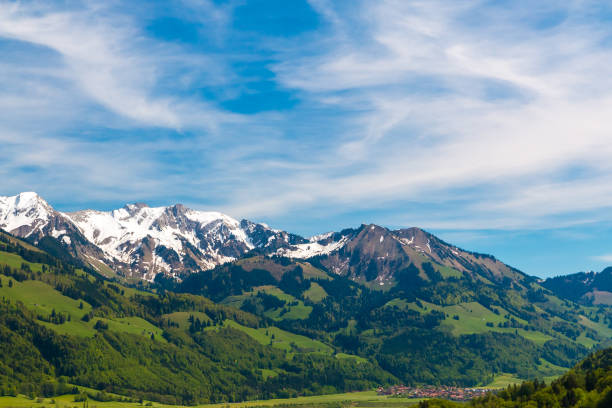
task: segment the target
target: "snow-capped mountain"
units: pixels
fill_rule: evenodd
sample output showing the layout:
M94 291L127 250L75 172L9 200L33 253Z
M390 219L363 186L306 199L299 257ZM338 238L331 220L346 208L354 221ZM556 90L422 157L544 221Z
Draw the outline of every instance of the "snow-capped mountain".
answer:
M457 248L418 228L403 229L394 231L372 224L316 236L309 239L246 220L239 221L227 215L217 212L196 211L179 204L173 206L152 208L144 204L128 204L122 208L107 212L86 210L70 213L58 212L36 193L22 193L11 197L0 197L0 228L40 244L59 245L68 252L104 274L118 273L124 276L152 280L159 273L180 277L238 259L254 249L265 255L279 255L291 258L316 260L317 264L336 274L384 286L412 264L420 267L429 262L448 267L459 273L477 274L491 281L517 278L520 273L490 256L476 254Z
M101 265L99 259L104 259L104 253L97 247L87 240L81 231L66 214L56 211L42 198L38 194L31 192L24 192L15 196L7 197L0 196L0 228L17 236L28 239L43 246L49 243L44 240L50 238L56 239L65 250L73 256L84 260L99 269Z
M270 252L306 241L302 238L282 231L274 230L263 224L257 224L246 220L240 221L221 213L190 210L180 204L167 207L150 208L145 204L129 204L122 208L107 212L86 210L70 213L62 213L55 210L43 199L35 193L28 192L9 197L0 197L0 228L21 237L37 242L44 237L52 237L58 240L71 254L80 258L101 272L108 273L112 270L126 276L139 277L152 280L158 272L177 276L199 270L205 270L238 258L256 247Z
M148 279L153 279L156 273L163 272L175 275L203 269L209 269L215 266L235 259L254 248L249 237L238 221L224 214L191 210L179 204L173 206L151 208L144 204L129 204L122 208L108 212L87 210L66 214L83 233L88 240L100 248L116 268L126 275L136 272Z
M8 198L0 196L0 227L17 235L25 237L42 233L52 219L59 215L50 205L35 193L31 192L25 192Z

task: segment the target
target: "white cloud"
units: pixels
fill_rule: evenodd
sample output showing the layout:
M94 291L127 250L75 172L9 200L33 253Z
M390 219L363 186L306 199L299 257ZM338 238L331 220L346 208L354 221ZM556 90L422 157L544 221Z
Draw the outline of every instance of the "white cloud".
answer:
M592 259L603 262L607 262L612 263L612 254L605 254L601 255L592 257Z
M209 58L205 55L191 55L170 44L155 43L147 39L131 16L113 13L100 4L88 4L84 7L70 10L53 9L37 3L13 3L9 7L6 2L4 7L0 7L0 36L41 46L58 53L64 64L63 78L72 80L85 95L115 113L146 126L159 126L179 129L185 127L214 128L218 122L231 119L233 115L221 112L201 100L178 98L173 94L180 89L180 81L191 76L188 72L173 78L178 85L171 92L159 90L160 82L180 68L185 68L189 71L218 76L220 61Z
M127 15L95 1L70 10L34 3L2 3L0 10L0 36L40 48L29 52L39 58L38 64L19 64L0 60L0 107L11 112L1 119L0 137L9 147L0 152L0 172L10 174L32 163L54 170L57 185L74 176L83 195L88 188L119 198L128 191L143 198L190 196L195 203L204 198L237 216L276 216L295 211L306 217L380 208L393 203L408 203L405 210L395 208L388 218L432 228L527 228L609 219L612 145L612 55L603 43L612 29L585 16L594 2L518 2L504 6L489 6L479 1L424 1L392 0L350 2L309 1L327 22L318 31L293 39L248 38L260 48L242 59L272 58L277 81L300 100L291 110L239 116L216 107L218 101L195 95L198 87L231 85L241 81L225 59L238 58L229 37L234 1L218 7L209 1L184 0L190 8L181 17L197 20L226 51L211 55L147 37L138 15ZM110 136L108 140L88 140L90 129L101 127L139 132L139 137ZM537 30L532 20L558 9L565 18L557 25ZM178 130L176 141L156 135L157 127ZM14 178L14 186L32 179L25 175ZM231 86L218 92L237 92ZM98 104L113 114L92 107ZM160 156L177 156L172 162Z
M541 31L521 22L522 10L483 9L483 2L390 1L360 2L361 13L333 12L333 23L338 26L337 18L354 18L344 24L361 27L361 36L351 43L338 34L338 43L326 38L314 46L325 45L324 52L313 56L293 56L275 67L281 81L289 88L299 89L311 103L331 105L341 110L347 132L339 137L336 152L324 152L322 163L337 161L355 167L353 174L336 175L329 167L313 168L290 183L307 192L308 202L324 201L347 207L397 200L427 201L434 196L453 201L459 189L474 188L469 204L449 210L468 224L484 218L495 225L526 225L542 217L608 208L611 201L609 185L612 126L607 119L612 112L612 55L601 44L611 30L584 17L591 3L585 2L553 5L530 11L546 13L556 7L568 15L559 25ZM299 206L304 198L298 193L281 193L263 203L272 211ZM586 180L567 176L576 166L586 170ZM476 12L488 20L465 23Z

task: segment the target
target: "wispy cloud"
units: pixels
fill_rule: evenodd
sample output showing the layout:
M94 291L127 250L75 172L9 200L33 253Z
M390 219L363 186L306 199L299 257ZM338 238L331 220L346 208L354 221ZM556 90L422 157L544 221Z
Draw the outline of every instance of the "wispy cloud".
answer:
M103 196L169 201L184 200L195 206L214 206L238 216L278 218L297 212L306 219L392 207L382 218L390 224L416 224L432 228L542 228L611 219L611 169L612 55L609 48L612 29L602 18L601 1L511 2L393 0L344 2L308 0L323 22L295 37L265 34L266 27L243 34L235 29L234 13L243 3L186 0L175 4L171 16L194 29L197 38L188 44L155 36L147 28L167 6L88 2L73 6L28 2L4 2L0 8L0 45L9 57L0 62L0 139L6 147L0 151L0 173L14 176L1 187L14 192L20 185L66 192L77 191L92 202ZM234 113L225 102L259 92L266 86L287 93L289 102L274 110L249 115ZM37 165L44 177L33 177Z
M86 2L69 8L65 3L24 2L2 2L0 6L0 44L4 57L0 63L0 144L0 173L4 177L0 185L4 194L34 189L59 204L71 200L90 203L159 198L160 192L183 197L190 183L177 184L176 176L187 171L166 158L189 156L190 162L217 139L220 126L225 123L239 124L243 119L238 115L220 109L197 93L202 86L223 86L232 74L225 69L226 60L206 53L196 53L179 44L157 40L147 35L145 26L153 16L147 15L149 8L142 4L137 14L117 8L117 3ZM227 22L222 10L213 11L214 5L204 2L192 2L197 9L200 23L212 21L210 30L217 30Z
M598 261L612 263L612 254L602 254L604 255L594 256L593 259Z
M167 77L182 70L208 72L211 76L220 71L219 66L223 63L204 55L191 55L170 44L152 42L144 36L134 16L119 14L99 4L91 3L75 9L52 8L42 3L25 3L18 2L0 8L0 36L44 47L57 54L55 73L61 65L63 78L73 82L77 89L112 112L146 126L158 126L175 128L192 127L210 127L224 119L228 120L232 115L218 110L199 99L177 98L176 93L186 87L199 84L179 82L189 76L189 72L184 72L181 77L174 78L176 82L171 92L159 87Z
M612 109L611 56L605 42L611 30L589 16L595 2L571 2L565 5L549 2L529 10L530 19L525 19L525 5L486 6L476 1L447 2L429 1L361 2L358 14L340 8L322 13L338 25L338 16L361 31L352 42L339 33L337 42L325 37L312 47L324 46L324 53L290 58L275 67L283 85L300 90L308 102L336 107L347 131L337 136L336 150L324 152L329 160L352 164L358 170L349 175L336 175L329 167L299 183L312 201L323 200L343 205L394 200L427 201L429 196L453 200L459 189L478 186L466 204L451 211L453 217L466 212L474 219L484 216L498 228L513 217L512 228L532 223L541 216L572 213L609 207L610 137L612 130L605 119ZM302 195L290 192L275 199L291 207L299 204ZM574 168L582 168L583 180L570 174Z

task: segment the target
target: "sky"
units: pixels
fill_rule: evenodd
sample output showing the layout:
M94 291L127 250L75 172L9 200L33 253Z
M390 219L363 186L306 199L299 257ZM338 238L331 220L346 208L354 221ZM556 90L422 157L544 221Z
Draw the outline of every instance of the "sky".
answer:
M307 236L371 222L392 228L419 226L462 248L491 254L529 274L544 277L612 266L612 6L608 1L438 0L329 0L25 1L0 1L0 196L35 190L58 210L112 209L137 201L157 206L180 202L194 209L221 211Z

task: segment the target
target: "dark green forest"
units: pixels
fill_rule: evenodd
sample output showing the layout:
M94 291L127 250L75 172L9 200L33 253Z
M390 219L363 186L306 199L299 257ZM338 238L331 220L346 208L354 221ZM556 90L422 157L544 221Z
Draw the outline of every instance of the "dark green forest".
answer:
M129 290L118 283L108 281L91 271L85 272L68 263L42 253L27 249L4 236L1 252L18 254L27 262L15 269L5 264L0 271L2 284L8 291L12 282L41 281L70 298L84 301L93 306L91 312L83 312L82 321L138 316L163 330L163 341L144 335L117 332L109 329L107 324L95 324L96 333L92 337L63 334L41 324L41 317L18 301L3 297L0 307L0 391L1 395L51 395L73 390L67 383L120 394L136 399L142 398L168 403L188 404L307 395L318 393L360 390L397 381L374 363L311 353L291 353L258 343L243 332L223 325L226 318L249 327L265 326L269 323L246 312L216 304L202 297L185 294L137 292L129 296L125 294ZM174 326L162 315L179 311L199 312L215 318L216 323L211 325L212 330L185 330ZM28 262L43 264L44 271L35 272ZM276 370L277 375L264 378L261 370ZM67 324L65 320L56 325Z
M130 285L120 277L105 277L46 241L43 250L0 232L0 352L0 394L9 395L51 396L79 391L78 386L93 388L101 393L118 394L135 401L143 399L173 404L190 404L252 400L364 390L392 384L477 386L489 384L498 374L507 373L526 379L561 374L590 352L589 344L605 345L605 331L610 320L607 311L586 308L556 297L529 278L489 280L474 274L458 274L432 262L412 263L397 272L395 283L384 291L366 282L332 274L318 258L307 264L281 257L266 257L250 254L242 260L187 276L181 282L159 276L155 283L140 282ZM588 317L591 328L580 322ZM36 296L46 300L39 305Z
M468 406L476 408L575 408L607 408L612 407L612 349L607 349L598 352L588 357L567 373L549 385L537 380L525 382L520 385L514 385L496 394L491 393L486 396L471 402ZM419 408L456 408L465 407L466 405L447 401L432 400L419 403Z

